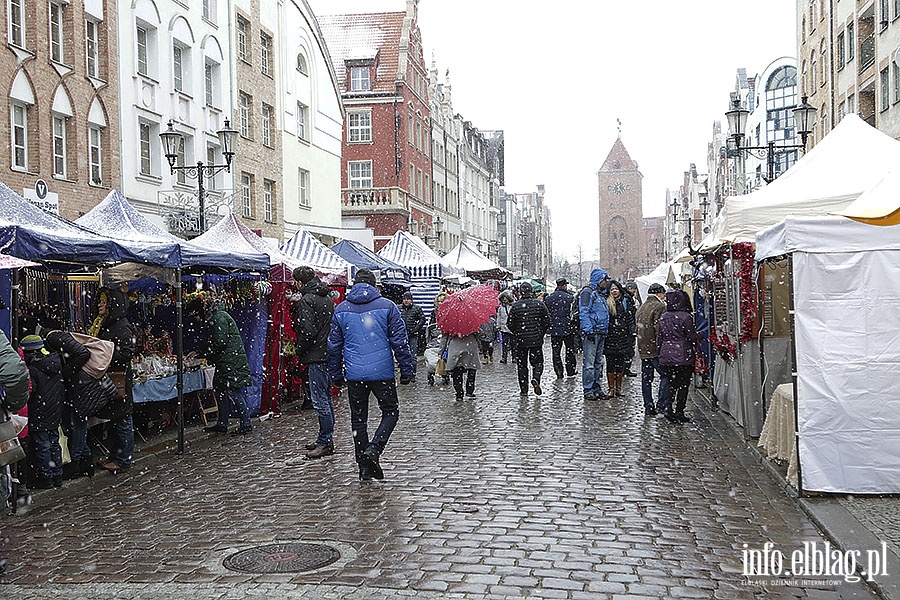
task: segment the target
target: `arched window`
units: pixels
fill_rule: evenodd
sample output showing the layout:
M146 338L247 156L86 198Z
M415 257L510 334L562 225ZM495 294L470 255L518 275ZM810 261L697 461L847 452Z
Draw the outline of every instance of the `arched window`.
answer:
M297 62L296 67L299 72L307 76L309 73L307 60L304 54L302 52L297 54Z

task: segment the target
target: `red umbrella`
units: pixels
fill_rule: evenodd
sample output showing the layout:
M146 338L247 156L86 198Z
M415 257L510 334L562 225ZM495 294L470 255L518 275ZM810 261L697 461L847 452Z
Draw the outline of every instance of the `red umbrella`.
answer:
M498 294L492 287L485 285L476 285L452 294L437 308L437 324L441 331L450 335L465 336L477 332L481 325L488 322L491 316L495 315L499 303Z

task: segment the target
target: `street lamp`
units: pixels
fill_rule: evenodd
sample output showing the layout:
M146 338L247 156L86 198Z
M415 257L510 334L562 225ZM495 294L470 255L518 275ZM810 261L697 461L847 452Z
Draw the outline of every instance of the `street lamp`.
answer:
M164 153L170 165L171 174L181 171L188 177L197 179L198 183L199 217L199 228L201 234L205 232L205 197L204 178L214 176L224 170L229 172L234 154L233 146L237 131L231 128L229 119L225 119L223 128L217 132L225 163L224 165L206 164L199 160L196 165L177 165L178 151L184 140L183 136L174 129L172 120L169 120L167 130L159 134L163 145Z
M674 197L670 205L672 216L672 226L673 230L677 229L677 222L683 222L688 223L701 222L705 223L707 219L709 206L710 206L707 196L702 196L699 205L701 209L701 218L695 218L691 216L682 218L678 218L679 201ZM691 235L689 234L684 237L691 237Z
M433 234L430 235L426 233L422 236L426 244L434 242L439 242L441 234L443 230L443 225L444 223L439 214L434 217L432 224L433 224Z
M747 120L750 112L741 105L740 99L736 97L732 98L731 110L726 112L730 134L730 138L726 142L728 155L742 158L744 151L767 161L767 173L765 180L768 184L775 179L774 169L776 152L796 149L805 150L808 135L812 132L812 128L815 123L817 110L807 102L808 97L804 95L801 99L801 103L793 109L794 120L797 131L801 138L801 144L788 144L776 146L774 141L769 141L766 146L743 146L742 142L744 138Z

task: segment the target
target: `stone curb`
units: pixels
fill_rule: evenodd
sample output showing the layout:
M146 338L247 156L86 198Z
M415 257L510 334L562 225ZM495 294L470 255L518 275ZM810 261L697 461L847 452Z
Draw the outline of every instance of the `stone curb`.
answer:
M776 468L755 443L745 443L746 447L770 475L778 487L791 499L795 502L831 542L843 552L850 550L859 550L864 564L867 550L876 550L881 548L881 541L847 509L839 503L837 495L828 495L812 498L801 498L796 490ZM895 575L900 574L900 558L892 550L887 549L887 579L868 581L864 576L861 580L883 600L900 600L900 583ZM745 442L753 439L746 436L743 429L728 415L713 405L710 395L704 390L693 387L694 397L704 399L703 412L721 412L721 419L734 435Z

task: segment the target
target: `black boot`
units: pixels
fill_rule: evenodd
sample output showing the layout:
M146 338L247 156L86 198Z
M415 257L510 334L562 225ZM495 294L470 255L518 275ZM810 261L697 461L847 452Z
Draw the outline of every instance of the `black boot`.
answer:
M79 466L80 473L90 478L94 476L95 472L95 468L92 457L84 457L80 459Z

